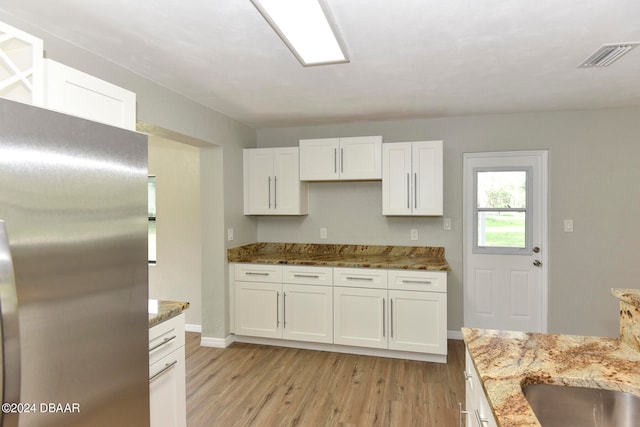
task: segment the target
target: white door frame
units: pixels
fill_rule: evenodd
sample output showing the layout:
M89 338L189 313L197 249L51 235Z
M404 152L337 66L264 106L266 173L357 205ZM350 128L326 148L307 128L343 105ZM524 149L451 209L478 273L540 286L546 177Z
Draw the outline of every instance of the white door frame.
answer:
M541 161L540 177L543 196L541 200L542 217L541 222L541 240L540 245L542 250L538 255L541 262L541 293L540 310L541 332L547 332L548 328L548 276L549 256L548 233L548 150L536 150L530 151L485 152L477 153L463 153L463 297L466 304L466 291L469 273L467 252L469 245L473 245L473 229L470 225L472 220L472 211L471 207L473 199L473 186L468 185L469 181L467 159L474 158L533 156L539 157ZM463 308L463 314L467 310ZM466 326L466 320L462 323Z

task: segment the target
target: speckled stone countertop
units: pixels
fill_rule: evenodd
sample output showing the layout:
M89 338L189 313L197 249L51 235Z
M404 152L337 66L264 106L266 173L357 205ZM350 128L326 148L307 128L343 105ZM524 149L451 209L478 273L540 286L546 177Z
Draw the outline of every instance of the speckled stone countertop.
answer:
M229 262L271 264L305 265L364 268L402 269L415 270L452 271L444 255L444 247L379 246L371 245L313 244L287 243L254 243L244 246L228 249L227 258Z
M150 310L149 315L149 326L150 328L154 326L178 315L188 308L190 304L187 302L170 301L156 300L150 300L150 307L154 306L154 301L157 301L157 310Z
M522 386L534 383L543 383L619 390L640 396L640 352L635 351L619 339L581 336L528 333L462 328L463 337L472 358L499 427L540 427L539 423L522 392Z

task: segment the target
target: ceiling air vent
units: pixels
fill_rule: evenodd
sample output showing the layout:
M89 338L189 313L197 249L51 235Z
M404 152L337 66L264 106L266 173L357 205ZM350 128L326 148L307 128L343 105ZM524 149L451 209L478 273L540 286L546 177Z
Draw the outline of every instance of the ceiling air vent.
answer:
M636 47L640 42L632 42L630 43L623 43L607 44L603 45L582 63L577 68L585 68L604 67L608 66L627 53Z

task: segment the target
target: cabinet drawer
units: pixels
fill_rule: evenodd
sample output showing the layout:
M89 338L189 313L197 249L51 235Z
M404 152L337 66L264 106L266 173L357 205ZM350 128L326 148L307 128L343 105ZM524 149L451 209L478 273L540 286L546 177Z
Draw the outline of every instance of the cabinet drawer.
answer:
M328 286L332 286L333 282L333 267L321 267L299 266L283 266L283 283L319 285Z
M341 286L386 289L387 287L387 270L362 268L334 268L334 286Z
M181 347L185 345L185 340L184 313L161 323L153 327L149 330L149 361L150 365L154 363Z
M433 272L402 270L389 270L389 289L422 291L437 292L447 292L447 273L434 271Z
M241 263L235 265L235 280L238 281L263 282L272 283L282 283L282 265L256 264L239 264Z

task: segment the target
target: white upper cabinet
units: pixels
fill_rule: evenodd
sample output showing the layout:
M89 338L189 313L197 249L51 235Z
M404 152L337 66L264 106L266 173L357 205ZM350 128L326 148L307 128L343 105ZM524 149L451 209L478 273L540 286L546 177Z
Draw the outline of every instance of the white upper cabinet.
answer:
M382 136L366 136L364 137L328 138L320 139L308 139L300 140L300 180L305 181L368 180L380 180L382 176L381 161Z
M249 149L243 150L243 159L244 215L304 215L308 213L308 185L299 181L299 159L297 147L288 147L286 148L271 148Z
M0 22L0 97L11 99L19 102L41 106L43 105L43 41L29 34L8 25Z
M136 130L136 94L132 92L100 79L52 60L45 59L45 89L44 106L50 109L83 118L131 130Z
M388 143L383 144L382 151L383 162L382 171L383 197L383 215L439 216L443 214L443 141L422 141L420 142Z

